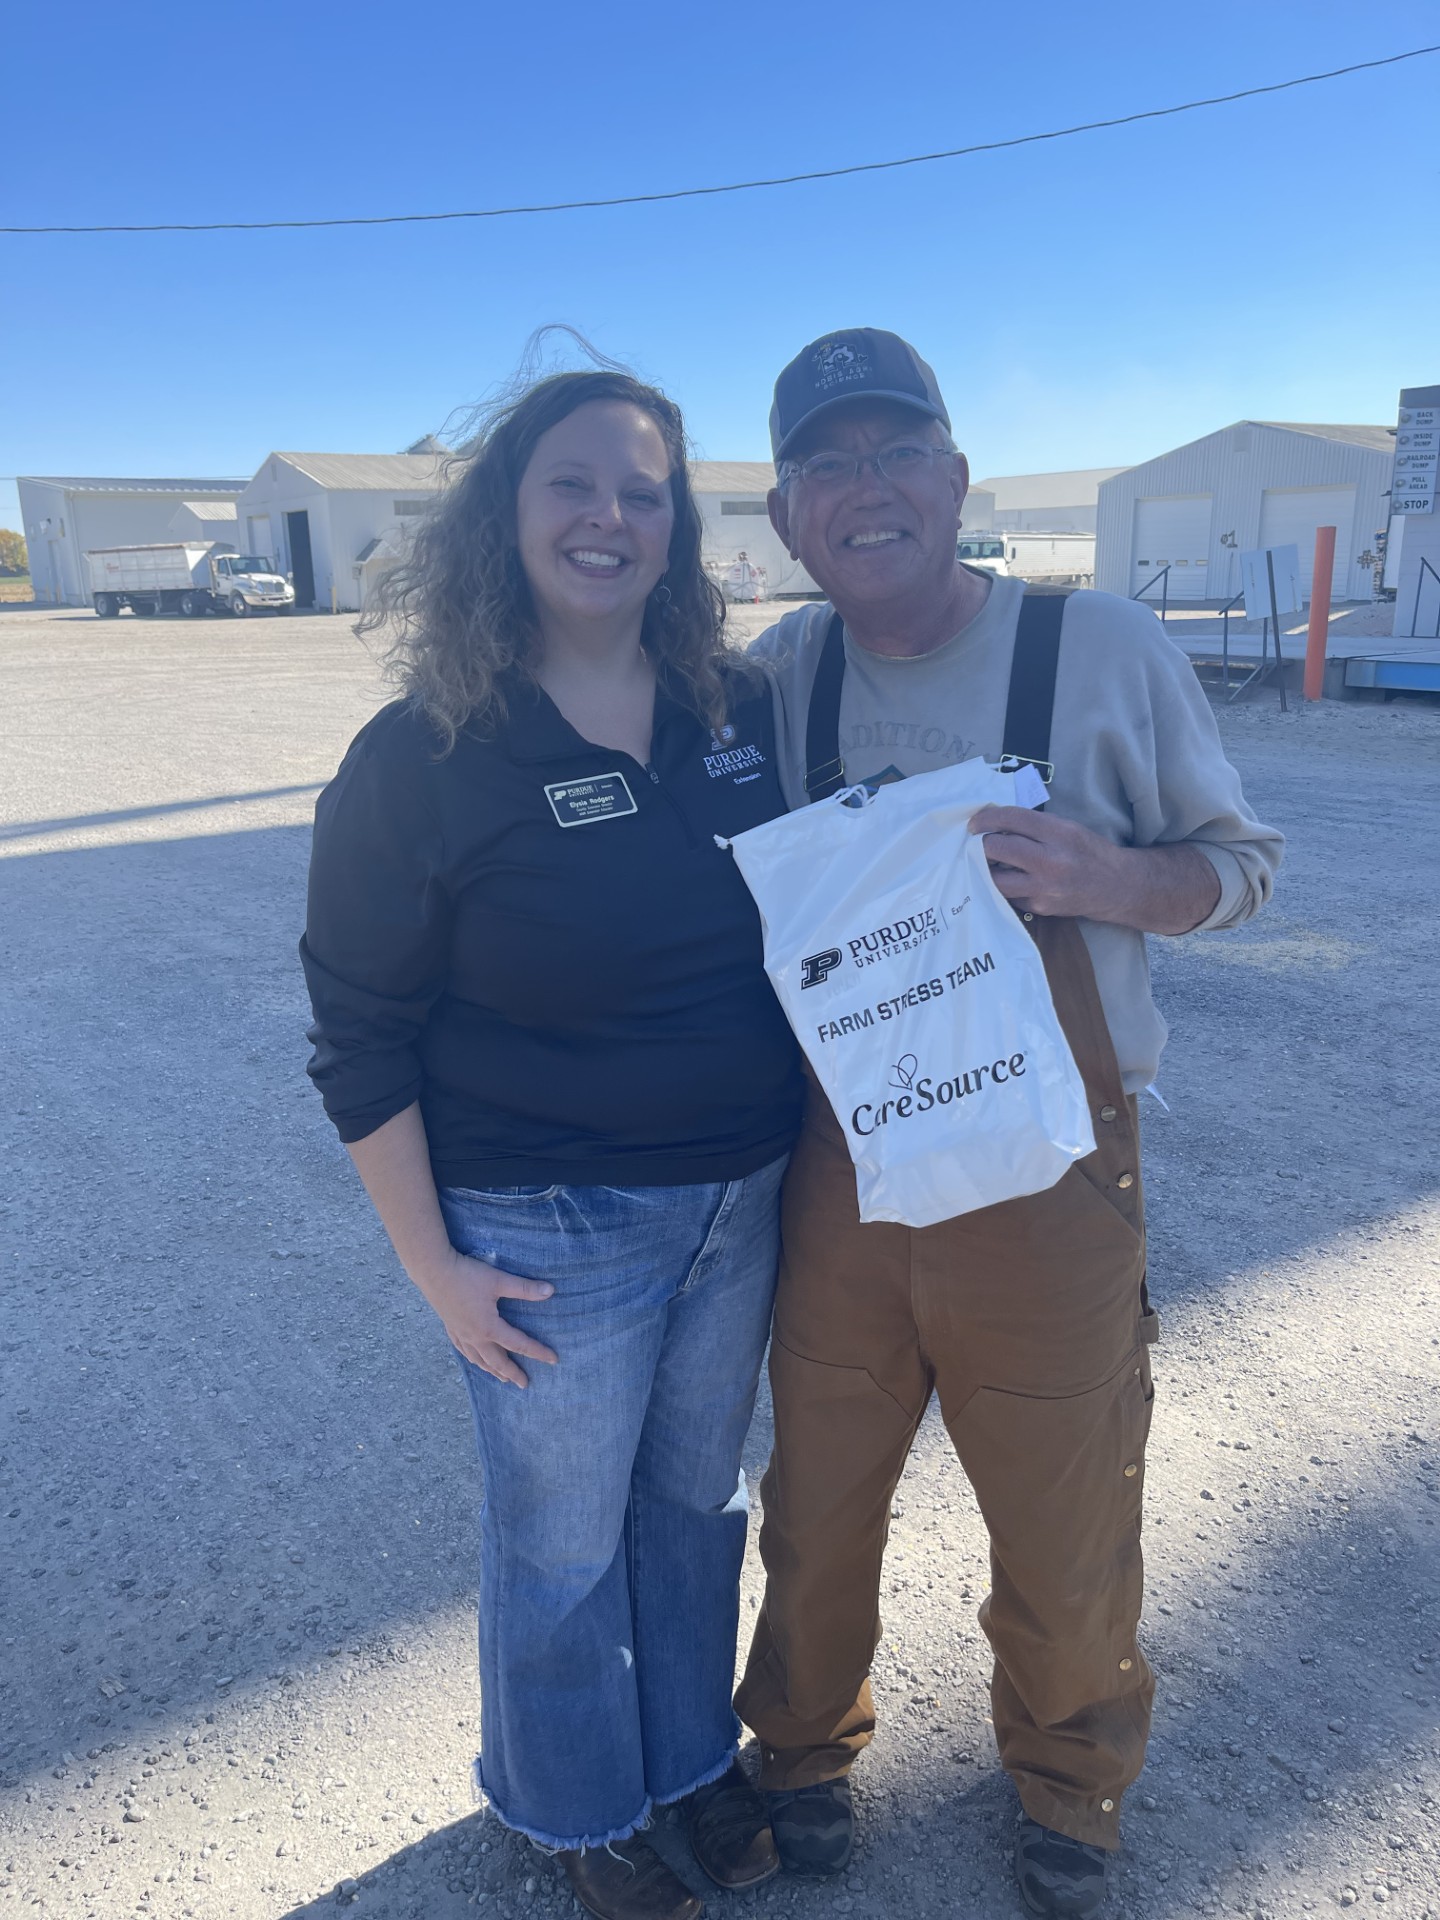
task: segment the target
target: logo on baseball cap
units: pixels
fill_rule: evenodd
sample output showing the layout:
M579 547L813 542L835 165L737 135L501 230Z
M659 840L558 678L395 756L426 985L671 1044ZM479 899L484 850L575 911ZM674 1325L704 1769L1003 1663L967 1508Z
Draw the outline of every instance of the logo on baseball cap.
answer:
M829 334L810 344L785 367L776 381L770 423L773 456L778 463L802 429L826 409L846 401L869 398L892 400L907 404L950 429L950 421L932 369L907 342L892 332L860 327Z

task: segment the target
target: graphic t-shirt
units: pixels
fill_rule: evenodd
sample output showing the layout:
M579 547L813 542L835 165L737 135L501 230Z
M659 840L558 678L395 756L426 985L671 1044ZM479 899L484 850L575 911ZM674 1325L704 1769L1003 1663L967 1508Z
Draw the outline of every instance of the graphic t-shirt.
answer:
M842 700L839 744L849 780L872 787L979 756L993 759L999 754L1022 583L996 579L981 610L959 634L927 655L898 659L873 655L856 645L847 645L847 666ZM958 702L954 690L963 683L966 697Z
M1094 591L1071 594L1064 615L1051 742L1055 771L1049 810L1088 827L1116 844L1140 846L1190 841L1215 865L1222 892L1203 929L1232 928L1249 918L1269 897L1284 838L1257 820L1223 751L1213 715L1186 656L1169 641L1153 612L1138 603ZM838 739L847 781L876 785L982 756L994 761L1000 753L1023 582L994 577L982 608L955 637L922 657L894 658L868 653L848 636ZM1151 997L1145 935L1130 928L1081 920L1127 1092L1146 1086L1157 1070L1167 1028ZM833 609L813 602L788 614L758 638L751 653L770 671L776 688L782 784L790 807L805 805L806 718L820 654Z

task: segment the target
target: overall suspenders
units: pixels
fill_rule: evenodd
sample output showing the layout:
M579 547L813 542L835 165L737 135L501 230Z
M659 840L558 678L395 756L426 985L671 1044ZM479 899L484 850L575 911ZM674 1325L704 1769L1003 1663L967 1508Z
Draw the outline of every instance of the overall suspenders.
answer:
M1005 759L1034 763L1048 786L1053 776L1050 742L1062 620L1068 594L1026 593L1022 599L1009 685L1002 749ZM843 624L837 612L829 622L812 691L807 718L805 791L810 802L829 797L846 783L839 747L839 725L845 666Z

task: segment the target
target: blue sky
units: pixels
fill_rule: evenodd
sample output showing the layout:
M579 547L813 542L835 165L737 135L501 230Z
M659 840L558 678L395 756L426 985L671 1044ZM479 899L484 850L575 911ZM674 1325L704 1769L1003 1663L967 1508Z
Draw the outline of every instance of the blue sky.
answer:
M718 199L501 221L304 233L0 238L0 473L250 474L270 449L397 450L509 377L532 328L566 320L674 392L706 457L763 457L770 382L805 341L838 325L879 324L904 333L934 362L975 474L1136 462L1241 417L1388 422L1400 387L1440 379L1438 56L1265 99L974 159ZM621 10L571 4L280 5L79 4L19 10L8 26L3 223L253 219L426 210L636 192L827 166L983 141L1264 83L1440 40L1440 3L1377 7L1372 0L1107 0L1097 6L920 4L697 8L632 0ZM0 481L0 525L19 525L13 488Z

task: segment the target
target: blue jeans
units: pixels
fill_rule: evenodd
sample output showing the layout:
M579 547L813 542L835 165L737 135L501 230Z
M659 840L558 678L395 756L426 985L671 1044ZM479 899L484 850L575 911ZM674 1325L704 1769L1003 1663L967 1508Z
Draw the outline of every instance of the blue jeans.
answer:
M677 1800L726 1771L741 1732L731 1704L747 1504L741 1459L769 1327L778 1255L780 1161L740 1181L683 1187L444 1189L439 1196L452 1243L463 1252L556 1288L546 1302L502 1301L504 1316L557 1351L558 1365L523 1361L530 1387L507 1386L463 1359L483 1471L479 1618L482 1732L476 1779L501 1821L546 1847L571 1849L612 1843L644 1826L654 1804Z

